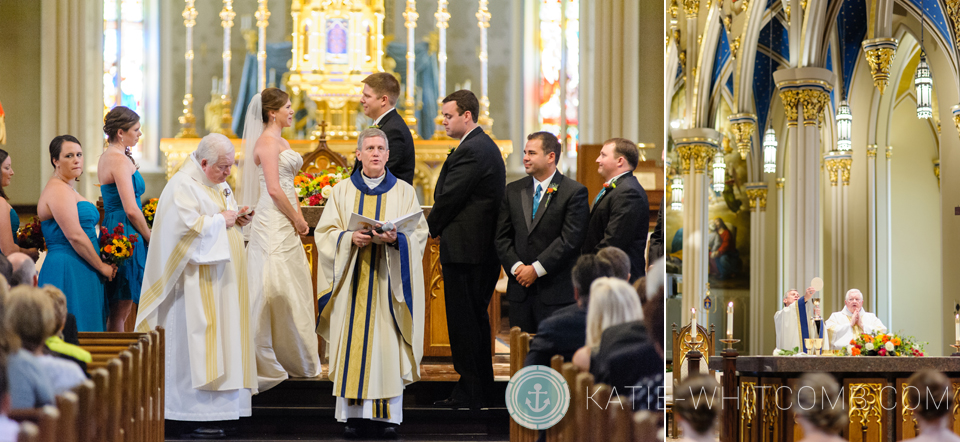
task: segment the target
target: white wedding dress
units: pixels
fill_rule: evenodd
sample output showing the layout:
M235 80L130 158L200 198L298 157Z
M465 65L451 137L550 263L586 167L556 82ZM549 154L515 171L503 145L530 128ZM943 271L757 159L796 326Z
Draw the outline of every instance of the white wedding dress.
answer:
M254 311L252 317L257 327L255 342L259 392L270 389L289 377L314 377L320 375L321 367L318 354L318 337L315 331L314 305L315 299L307 257L299 236L290 220L277 208L267 191L262 166L257 166L261 194L256 206L247 247L248 285ZM301 155L289 149L279 153L279 184L294 208L298 203L293 181L303 162Z

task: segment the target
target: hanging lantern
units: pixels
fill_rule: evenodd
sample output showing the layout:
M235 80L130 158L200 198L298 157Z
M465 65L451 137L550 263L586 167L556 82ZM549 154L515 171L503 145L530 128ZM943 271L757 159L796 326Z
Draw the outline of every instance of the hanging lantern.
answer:
M921 52L920 61L917 68L914 81L916 90L917 100L917 116L921 119L927 119L932 117L932 79L929 67L926 61L925 53Z
M851 135L852 131L852 116L849 105L846 100L843 100L838 107L836 118L837 122L838 133L837 150L842 151L849 151L852 147Z
M714 157L713 170L713 191L719 194L724 190L725 182L725 164L722 150L718 150Z
M674 176L671 183L671 210L677 211L682 210L683 187L682 180L680 176Z
M764 161L763 168L764 173L776 173L776 156L777 142L774 130L771 128L765 132L763 143L763 157Z

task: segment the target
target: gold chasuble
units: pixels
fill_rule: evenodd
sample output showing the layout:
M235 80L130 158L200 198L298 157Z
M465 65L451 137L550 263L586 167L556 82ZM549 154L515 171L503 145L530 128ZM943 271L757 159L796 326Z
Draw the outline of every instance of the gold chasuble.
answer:
M329 343L329 377L334 384L333 394L338 397L336 415L341 422L349 418L362 418L400 423L402 416L400 405L404 387L420 379L419 365L423 354L424 296L422 258L428 234L428 226L423 215L414 231L398 231L396 244L371 243L360 249L352 241L352 231L347 230L352 212L381 221L391 220L421 210L413 187L387 172L371 190L358 172L335 186L314 232L319 254L318 270L319 312L317 332Z
M159 199L153 229L153 239L147 257L136 325L137 331L147 331L159 325L166 329L165 362L165 412L168 419L194 421L228 420L250 415L250 395L257 388L257 378L243 240L239 225L228 229L220 212L238 208L227 183L214 184L205 175L194 157L190 155L183 166L166 185Z

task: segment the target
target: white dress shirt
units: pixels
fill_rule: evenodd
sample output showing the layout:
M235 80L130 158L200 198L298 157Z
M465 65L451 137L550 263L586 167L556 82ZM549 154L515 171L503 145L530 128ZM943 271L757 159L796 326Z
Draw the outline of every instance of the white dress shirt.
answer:
M556 169L552 174L543 181L539 181L535 178L533 178L533 193L535 196L537 185L541 186L541 197L540 195L541 202L546 196L546 192L548 187L556 173ZM532 265L536 271L539 279L548 273L539 261L535 261ZM511 267L511 273L515 274L517 268L523 264L520 260Z

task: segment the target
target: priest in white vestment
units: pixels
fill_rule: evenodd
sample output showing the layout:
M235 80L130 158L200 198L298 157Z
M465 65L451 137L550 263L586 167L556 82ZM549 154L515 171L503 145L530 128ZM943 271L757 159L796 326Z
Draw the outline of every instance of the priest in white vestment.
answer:
M383 223L422 210L413 187L398 179L385 166L390 152L386 135L378 129L370 128L359 134L357 154L362 170L334 187L314 233L318 251L319 317L317 331L329 344L329 377L334 386L333 393L337 398L335 416L341 422L347 421L346 436L351 437L368 427L375 427L382 437L395 437L395 425L402 421L402 398L404 387L420 379L420 362L423 354L424 290L421 264L429 228L422 214L411 225L382 233L374 231L349 230L351 214L356 213Z
M845 307L841 311L833 313L827 321L826 325L830 338L831 348L838 349L851 346L851 339L860 334L886 333L887 329L875 314L867 312L862 308L863 300L862 293L857 289L851 289L845 294Z
M797 289L790 289L784 298L784 308L775 313L776 345L778 349L791 350L798 347L801 352L807 352L804 339L818 337L818 331L813 317L819 313L819 307L814 307L810 301L815 292L814 288L807 288L804 297L800 297Z
M165 415L167 419L186 421L211 421L234 420L251 414L250 397L258 385L248 293L243 238L240 227L250 222L252 213L241 217L230 188L225 182L234 164L235 150L229 139L219 134L210 134L201 140L196 151L186 158L182 167L168 182L159 199L153 229L154 235L147 257L136 327L138 331L147 331L159 325L165 328ZM214 428L212 436L222 436L222 431Z

